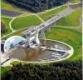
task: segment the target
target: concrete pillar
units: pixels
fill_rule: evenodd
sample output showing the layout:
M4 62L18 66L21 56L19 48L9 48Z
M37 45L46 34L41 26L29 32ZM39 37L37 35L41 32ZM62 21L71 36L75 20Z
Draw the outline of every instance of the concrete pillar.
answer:
M45 39L46 38L45 33L44 31L40 31L39 34L39 38L41 39Z
M51 27L50 27L46 30L50 32L51 31Z

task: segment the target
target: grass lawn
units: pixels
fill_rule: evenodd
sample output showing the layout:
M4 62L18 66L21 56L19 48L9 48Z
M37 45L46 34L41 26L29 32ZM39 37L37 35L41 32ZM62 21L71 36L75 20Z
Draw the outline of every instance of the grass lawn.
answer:
M9 27L9 23L11 19L12 18L6 17L1 17L1 19L5 26L6 26L7 32L3 34L1 34L1 38L2 37L5 35L10 33L11 31Z
M6 73L8 72L6 71L8 71L12 68L8 66L9 67L1 67L1 76L6 76L2 74Z
M70 2L75 3L77 3L81 1L79 0L70 0Z
M82 46L81 48L82 45L81 46L82 43L81 33L71 29L62 28L54 27L54 29L53 27L51 31L46 33L46 37L50 39L57 40L64 42L65 42L70 45L74 48L74 52L73 56L69 59L67 60L74 61L81 60L82 52L81 53L82 49Z
M52 8L52 9L49 10L51 11L47 11L43 13L40 13L39 15L42 19L47 20L52 17L54 16L63 10L67 8L67 5L66 5L59 7L55 7L55 9Z
M25 30L26 29L22 29L22 30L17 31L5 36L6 37L2 37L2 40L5 40L12 36L17 36L15 35L20 36L22 36L21 32Z
M78 26L80 25L81 15L81 9L78 9L76 10L69 15L60 19L57 23L57 25L68 26L75 26L73 27Z
M8 3L5 2L5 0L1 0L1 8L3 9L10 10L14 9L14 7Z
M16 30L21 29L27 27L27 28L33 26L37 25L41 23L41 20L34 15L30 15L32 16L26 16L18 17L15 19L14 20L11 24L14 30L15 29Z
M6 2L6 0L1 0L1 9L3 9L13 11L21 11L21 9L20 9L14 5L9 4L11 3Z

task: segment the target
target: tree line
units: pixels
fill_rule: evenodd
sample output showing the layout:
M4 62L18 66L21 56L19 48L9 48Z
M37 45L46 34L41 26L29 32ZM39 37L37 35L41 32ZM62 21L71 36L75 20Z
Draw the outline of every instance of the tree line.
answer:
M52 7L61 5L67 2L69 0L5 0L12 4L15 4L17 6L25 9L33 12L38 12L48 9L52 8Z
M34 64L30 63L32 64L28 64L20 63L12 66L14 67L10 68L12 69L8 71L4 74L6 76L2 76L2 79L0 80L82 80L82 62L80 61L76 62L62 62L56 63L42 64Z

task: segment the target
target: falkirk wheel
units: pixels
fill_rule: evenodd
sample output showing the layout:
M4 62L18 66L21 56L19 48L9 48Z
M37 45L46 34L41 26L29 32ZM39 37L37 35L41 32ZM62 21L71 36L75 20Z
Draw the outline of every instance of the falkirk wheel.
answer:
M25 47L30 48L34 48L40 46L40 41L38 35L38 31L32 31L28 33L25 33L27 34L23 36L25 37L17 36L13 36L7 39L4 44L4 52L6 52L16 47L20 46L25 45Z
M41 44L40 39L45 39L45 35L44 31L41 31L33 29L34 30L28 31L30 32L27 31L23 32L23 37L27 38L26 39L26 43L24 44L28 47L26 48L32 48L39 47Z
M71 46L65 43L55 40L45 39L45 36L44 31L39 32L39 31L33 29L32 31L25 31L22 37L20 36L13 36L7 39L4 44L4 50L6 54L6 57L10 59L9 60L13 58L13 59L17 59L21 61L29 61L40 62L41 60L41 62L45 61L43 62L47 61L45 62L55 61L55 62L67 59L68 58L71 56L72 56L74 50L73 49ZM43 39L39 39L41 38L43 38ZM40 35L40 38L39 37Z

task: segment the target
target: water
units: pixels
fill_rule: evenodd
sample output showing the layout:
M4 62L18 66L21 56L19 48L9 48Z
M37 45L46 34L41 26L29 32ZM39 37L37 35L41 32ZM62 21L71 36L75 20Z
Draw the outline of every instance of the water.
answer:
M72 53L68 51L72 49L68 46L66 44L55 41L45 40L43 41L42 39L41 44L41 45L35 48L30 48L18 46L20 47L18 47L14 50L9 53L8 54L7 56L11 58L13 58L24 61L55 61L65 58L71 54ZM58 46L55 46L56 45ZM52 48L54 49L51 49Z

